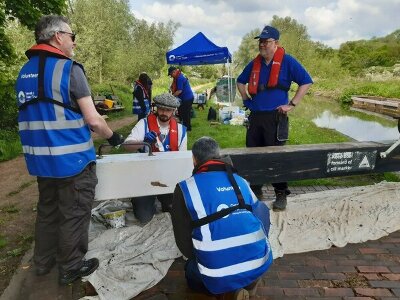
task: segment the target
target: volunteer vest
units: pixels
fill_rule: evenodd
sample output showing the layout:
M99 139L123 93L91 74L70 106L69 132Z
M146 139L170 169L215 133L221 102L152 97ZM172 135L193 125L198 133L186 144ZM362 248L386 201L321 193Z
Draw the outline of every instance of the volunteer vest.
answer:
M278 83L279 76L281 65L285 52L282 47L277 47L272 62L271 72L269 78L266 88L275 88L275 87L279 88ZM253 61L253 65L248 86L248 90L250 95L257 94L259 87L259 80L261 68L263 57L259 54Z
M177 122L175 118L171 117L169 127L169 132L163 141L159 139L161 135L157 120L157 116L151 112L145 120L145 133L152 131L156 132L157 136L157 142L151 146L153 152L178 151L179 151L179 146L183 139L186 133L186 127L182 126L179 128L182 128L182 132L179 132Z
M269 267L272 263L272 252L261 222L252 212L245 209L238 209L224 217L199 227L193 228L192 235L192 240L199 271L202 276L202 280L207 289L214 294L229 292L247 286L261 276ZM192 221L202 219L219 211L238 204L238 199L225 171L212 171L196 174L186 180L179 183ZM234 173L234 177L247 205L253 205L252 196L248 185L243 178Z
M61 51L49 45L40 44L33 47L27 51L28 61L22 68L17 79L16 86L17 103L19 108L18 122L19 133L26 162L29 173L34 176L61 178L77 175L92 161L96 159L95 151L89 128L76 108L71 107L70 90L70 75L74 62L63 55Z
M132 109L132 113L135 114L145 114L147 115L150 111L150 103L148 94L146 90L142 84L136 80L134 90L135 90L139 87L142 89L144 102L145 106L145 111L142 111L142 107L141 107L139 102L137 98L134 96Z

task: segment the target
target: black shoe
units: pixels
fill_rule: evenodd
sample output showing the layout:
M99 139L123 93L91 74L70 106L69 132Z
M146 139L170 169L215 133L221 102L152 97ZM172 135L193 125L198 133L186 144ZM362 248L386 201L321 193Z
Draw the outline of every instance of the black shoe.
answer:
M66 273L62 274L60 272L59 279L59 284L62 285L67 285L82 277L90 275L92 273L98 268L99 264L99 260L97 258L93 258L88 260L84 260L82 265L80 269L73 271L67 271Z
M48 274L54 266L56 264L56 260L54 259L52 259L48 264L44 265L36 265L35 268L36 269L35 271L37 276L42 276Z
M273 210L279 210L277 211L284 210L285 210L287 203L287 193L284 191L275 191L276 195L276 201L273 202Z

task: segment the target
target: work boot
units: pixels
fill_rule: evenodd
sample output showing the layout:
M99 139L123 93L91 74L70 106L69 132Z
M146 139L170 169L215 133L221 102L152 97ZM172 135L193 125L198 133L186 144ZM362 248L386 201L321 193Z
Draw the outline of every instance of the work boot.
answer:
M273 209L276 210L280 211L281 210L285 210L287 203L287 195L291 193L289 191L281 190L275 190L276 198L276 199L273 203Z
M91 274L98 268L99 264L99 260L96 258L91 258L93 259L85 260L83 261L82 265L79 269L65 272L66 273L60 273L59 276L59 284L62 285L67 285L82 277L87 276Z
M216 297L219 300L248 300L250 299L249 292L245 289L238 289L238 290L221 294Z
M261 281L261 278L258 279L251 284L245 287L245 289L249 292L249 296L251 297L255 296L259 285L260 285Z

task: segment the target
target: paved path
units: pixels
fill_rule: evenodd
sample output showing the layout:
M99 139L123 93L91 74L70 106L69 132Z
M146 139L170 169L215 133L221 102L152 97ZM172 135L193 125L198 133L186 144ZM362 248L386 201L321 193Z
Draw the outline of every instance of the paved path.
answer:
M337 300L341 299L352 300L361 300L380 299L385 300L400 299L400 230L375 241L370 241L360 244L349 244L342 248L332 247L331 249L298 254L291 254L275 260L273 265L265 275L255 297L250 299L282 300L289 299L316 300L320 299L329 300ZM35 276L31 261L32 251L29 251L25 256L17 273L14 277L9 287L0 300L43 300L52 299L75 300L85 295L94 295L94 291L88 284L82 287L78 281L72 285L65 287L58 286L56 267L48 275L41 277ZM183 259L177 259L170 269L166 277L157 285L134 298L141 300L148 299L152 300L215 299L214 297L197 294L188 289L185 282L183 267L184 263ZM333 188L323 187L291 187L293 194L306 193ZM271 201L273 197L272 188L264 188L264 200Z

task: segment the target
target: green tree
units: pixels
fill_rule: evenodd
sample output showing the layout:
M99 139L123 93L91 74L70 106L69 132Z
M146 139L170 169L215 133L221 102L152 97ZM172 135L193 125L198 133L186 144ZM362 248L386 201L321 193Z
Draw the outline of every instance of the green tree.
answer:
M60 14L66 9L66 2L63 0L33 0L27 1L5 0L0 0L0 128L16 130L16 120L17 112L15 102L14 86L18 71L23 61L20 54L21 50L15 48L11 40L18 46L21 41L15 38L11 39L9 35L12 31L7 31L8 26L20 26L17 24L21 24L32 30L35 24L42 14ZM16 23L13 21L20 21Z
M253 29L243 37L238 49L233 56L233 63L234 73L238 73L252 60L257 56L259 52L258 47L258 42L253 38L260 33L260 29Z
M179 25L173 22L148 24L146 21L137 19L131 14L127 0L75 0L71 16L75 30L78 34L77 60L81 61L85 64L85 68L92 82L100 83L104 81L117 81L121 83L126 83L136 79L140 72L144 71L153 76L160 75L160 70L165 64L165 53L172 44L173 40L173 33Z
M363 40L346 42L340 46L339 53L340 62L342 66L350 71L354 75L361 75L365 69L374 66L389 67L400 62L400 30L397 30L392 33L382 38L373 38L370 40Z
M299 23L296 20L289 17L281 18L275 15L274 15L272 20L271 25L279 30L281 34L279 43L285 48L285 50L289 53L301 61L308 58L313 54L312 45L309 34L308 35L306 26Z

